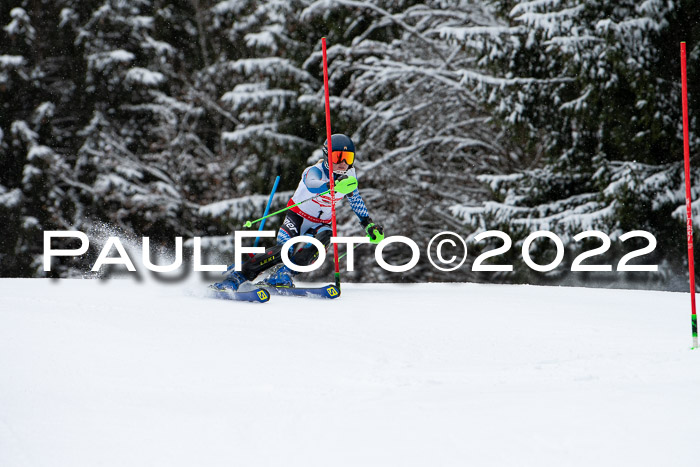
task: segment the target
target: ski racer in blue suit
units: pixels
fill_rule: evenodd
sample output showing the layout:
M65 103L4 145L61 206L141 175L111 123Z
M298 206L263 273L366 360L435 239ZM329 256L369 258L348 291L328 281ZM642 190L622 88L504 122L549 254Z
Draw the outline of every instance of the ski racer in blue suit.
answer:
M354 165L355 159L355 147L351 139L343 134L331 135L332 147L329 157L326 141L323 147L324 159L304 170L299 185L289 201L288 206L313 197L328 190L330 181L328 158L331 157L333 162L335 203L346 197L372 243L379 243L384 237L383 228L372 221L358 189ZM320 241L327 250L332 236L331 221L331 195L328 193L289 209L277 235L277 244L264 252L250 257L245 257L240 272L230 272L224 281L213 285L220 290L237 290L244 282L253 280L262 272L282 263L281 252L283 244L291 238L302 235L311 236ZM294 251L288 255L294 264L303 266L310 265L319 256L316 247L310 243L298 243ZM268 285L278 287L294 287L293 278L297 273L283 264L263 282Z

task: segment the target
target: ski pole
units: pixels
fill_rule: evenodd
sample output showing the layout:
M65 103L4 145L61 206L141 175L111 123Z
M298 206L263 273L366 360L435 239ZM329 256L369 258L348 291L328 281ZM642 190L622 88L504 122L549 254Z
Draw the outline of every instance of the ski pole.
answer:
M348 255L349 251L347 251L338 257L339 260L343 258ZM358 244L353 244L352 249L353 250L359 246L366 243L362 243Z
M265 219L273 216L297 206L303 203L314 199L321 196L328 194L331 190L327 190L323 192L316 195L312 197L299 202L293 205L284 208L273 213L267 215L255 220L251 221L247 221L243 224L245 228L250 228L254 224Z
M275 181L266 207L264 212L264 216L266 216L268 215L270 207L271 207L272 201L280 180L280 176L278 174ZM263 219L259 228L258 231L262 231L264 228L265 220L266 220L263 216ZM259 242L260 238L259 236L255 238L254 247L258 247L257 246Z

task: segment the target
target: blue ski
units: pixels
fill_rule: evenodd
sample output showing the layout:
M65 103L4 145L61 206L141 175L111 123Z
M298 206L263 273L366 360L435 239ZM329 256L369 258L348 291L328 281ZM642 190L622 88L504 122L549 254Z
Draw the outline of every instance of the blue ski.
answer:
M335 285L331 284L320 287L276 287L265 284L255 284L262 287L263 287L272 294L287 296L296 296L317 298L334 299L340 297L340 290Z
M247 291L236 291L220 290L210 286L211 294L213 298L241 301L264 303L270 300L270 293L263 288L259 288Z

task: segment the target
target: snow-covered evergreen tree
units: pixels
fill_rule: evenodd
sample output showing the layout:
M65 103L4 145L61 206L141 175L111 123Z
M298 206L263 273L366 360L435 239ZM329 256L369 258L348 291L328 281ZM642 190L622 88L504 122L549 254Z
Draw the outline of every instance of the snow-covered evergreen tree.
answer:
M86 66L85 90L93 106L90 122L79 132L84 141L78 153L76 168L82 182L90 187L88 193L92 214L105 221L113 222L122 228L156 237L172 235L183 220L179 216L183 214L183 201L179 188L166 169L168 158L173 156L167 150L169 144L176 138L178 129L178 103L168 99L167 76L173 74L175 52L172 46L157 39L153 6L148 2L131 3L105 0L79 28L77 42L83 48Z
M269 0L242 2L221 1L211 8L211 28L216 38L217 60L197 75L197 87L214 95L221 110L221 144L228 157L224 170L232 174L236 192L240 194L263 192L269 188L271 180L278 174L283 177L282 186L291 188L310 151L314 148L320 128L309 127L309 117L299 105L299 96L320 88L320 79L302 68L304 57L314 45L299 43L300 27L299 11L302 5L300 1L284 2Z
M349 127L359 149L357 167L363 192L378 221L383 222L390 234L406 235L425 247L432 236L443 230L450 229L467 234L461 223L449 209L456 204L476 204L487 198L487 190L475 179L480 173L504 172L513 164L507 142L484 110L477 92L462 84L465 74L476 73L477 56L461 44L445 41L443 31L453 26L476 28L492 27L498 23L496 17L478 2L369 2L342 0L328 4L323 1L314 2L304 11L304 18L311 20L336 15L344 18L343 26L329 50L331 105L334 109L333 121ZM472 276L466 268L447 274L435 270L424 257L412 273L402 276L399 280L461 280ZM363 272L372 271L371 277L397 280L396 276L371 266L374 257L367 254ZM397 248L387 251L387 260L399 264L406 261L407 250ZM343 228L354 228L353 215L343 215ZM320 56L317 51L309 62L318 63ZM309 100L320 101L318 94Z
M547 1L496 2L505 23L502 28L486 31L458 28L444 32L449 39L481 51L480 64L490 79L470 78L464 82L478 90L507 125L510 140L519 144L524 164L516 175L488 174L480 178L492 188L496 200L479 210L468 206L456 207L453 212L483 228L506 228L519 237L539 228L555 230L574 249L579 251L571 235L594 227L608 233L614 239L627 230L644 229L653 232L660 242L656 256L675 263L662 268L667 274L654 277L659 283L683 274L679 261L683 256L683 196L679 50L678 43L685 38L698 36L698 13L686 2L648 0L643 2L575 1ZM697 45L691 47L689 60L691 76L699 71L695 59L700 51ZM692 147L698 147L698 135L692 132ZM539 280L540 274L532 274L522 280ZM691 108L697 107L697 97L692 97ZM699 181L694 171L694 185Z
M56 56L55 51L62 51L71 47L58 27L60 13L65 5L61 2L11 2L3 6L1 18L10 20L0 30L0 163L3 169L0 175L0 215L3 220L0 224L0 275L35 275L41 272L44 230L69 229L80 223L81 213L77 185L69 163L72 138L76 115L72 114L76 92L70 77L71 63L70 58ZM57 273L66 273L65 268L57 267Z
M596 227L616 238L621 232L642 228L657 234L660 259L681 257L683 204L678 41L688 39L690 76L698 73L698 13L688 1L632 0L463 1L255 0L137 0L14 0L0 4L0 213L1 275L35 275L42 242L35 237L43 230L71 227L84 230L104 222L136 236L149 235L155 242L179 235L213 235L228 252L228 234L262 211L274 176L283 176L276 206L284 203L304 167L318 158L325 134L320 37L328 37L333 132L347 133L357 142L360 187L375 220L385 224L388 234L404 234L424 245L433 234L448 229L467 235L494 228L510 231L516 242L533 229L550 228L572 245L571 234ZM474 280L467 267L442 275L423 260L417 269L400 280ZM354 280L398 279L374 266L370 248L363 247ZM340 209L339 232L344 235L361 234L351 210ZM699 99L690 80L692 130ZM399 264L407 252L389 248L386 259ZM526 274L495 279L538 281L542 275ZM697 132L692 132L692 152L699 146ZM664 270L677 272L679 263ZM67 275L66 264L56 269Z

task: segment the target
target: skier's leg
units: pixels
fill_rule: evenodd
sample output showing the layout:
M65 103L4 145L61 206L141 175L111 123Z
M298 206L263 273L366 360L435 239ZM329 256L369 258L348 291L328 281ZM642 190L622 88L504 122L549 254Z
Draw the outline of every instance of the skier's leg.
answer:
M305 244L300 244L301 246L290 258L295 265L306 266L312 264L319 255L319 252L315 245L309 242ZM327 251L332 235L332 230L328 225L322 224L306 232L304 235L313 237L317 240L321 242Z
M214 284L214 288L237 290L243 282L254 280L259 274L272 267L282 262L281 255L281 250L284 243L290 238L299 235L299 230L304 219L297 214L289 211L278 233L277 239L278 244L266 249L265 252L254 255L244 255L243 258L240 272L234 271L232 265L229 269L229 273L224 281Z
M281 253L282 247L288 239L299 235L300 230L304 221L302 217L292 211L288 211L277 236L277 244L271 247L267 248L265 252L247 258L242 266L242 273L247 280L251 281L264 271L282 262Z
M306 266L311 264L319 257L319 251L313 243L298 243L293 253L290 252L290 259L295 265ZM293 277L299 273L289 268L284 264L264 281L268 284L279 287L293 287ZM330 244L332 233L331 228L324 224L313 224L306 227L304 236L314 237L322 243L326 250Z

